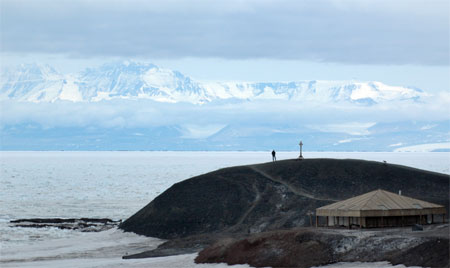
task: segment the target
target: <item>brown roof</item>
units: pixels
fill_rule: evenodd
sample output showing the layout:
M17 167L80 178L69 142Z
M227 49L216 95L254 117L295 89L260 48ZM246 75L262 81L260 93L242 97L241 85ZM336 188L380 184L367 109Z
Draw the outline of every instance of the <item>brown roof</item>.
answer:
M400 195L379 189L365 194L341 201L328 205L316 209L316 215L321 216L342 216L359 217L382 216L404 216L415 215L438 214L444 214L445 210L444 206Z

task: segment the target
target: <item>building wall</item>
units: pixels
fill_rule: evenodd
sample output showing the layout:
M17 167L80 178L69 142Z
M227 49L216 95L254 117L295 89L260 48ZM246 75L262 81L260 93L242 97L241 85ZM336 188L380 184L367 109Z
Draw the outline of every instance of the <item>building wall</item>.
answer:
M420 223L420 217L418 216L411 216L401 217L395 216L397 217L367 217L366 220L366 224L364 227L370 228L375 227L388 227L407 226L412 225Z
M329 226L343 226L356 225L360 225L361 218L357 217L329 217Z
M328 217L328 226L344 226L346 227L354 225L368 228L387 227L393 227L410 226L416 224L430 224L432 221L432 215L423 215L422 217L418 216L408 216L400 217L402 216L380 217L365 217L361 218L357 217L338 217L332 216ZM434 223L438 222L442 222L442 215L434 215Z

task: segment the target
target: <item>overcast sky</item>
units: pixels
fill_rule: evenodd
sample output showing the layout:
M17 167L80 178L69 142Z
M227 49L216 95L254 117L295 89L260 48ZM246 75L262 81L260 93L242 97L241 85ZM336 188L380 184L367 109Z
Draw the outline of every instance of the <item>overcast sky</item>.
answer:
M410 85L433 91L450 89L449 77L449 1L425 0L421 1L385 0L372 1L356 0L338 1L334 0L294 1L237 0L219 1L196 0L192 1L159 0L153 1L81 1L47 1L1 0L1 55L3 64L7 65L33 61L52 64L66 72L105 62L114 59L134 59L156 63L165 67L177 69L189 76L203 80L305 80L314 79L347 80L376 80L391 84Z

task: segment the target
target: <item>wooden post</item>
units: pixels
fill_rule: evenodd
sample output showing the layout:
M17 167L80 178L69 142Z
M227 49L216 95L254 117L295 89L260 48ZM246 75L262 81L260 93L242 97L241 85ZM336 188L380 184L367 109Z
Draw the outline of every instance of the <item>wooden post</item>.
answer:
M329 226L329 216L327 216L326 219L326 224L328 228Z
M312 221L312 217L311 213L307 213L309 214L310 222L310 227L312 227L313 226Z
M434 214L431 214L431 224L435 223L434 222Z
M316 229L318 226L318 216L316 214Z

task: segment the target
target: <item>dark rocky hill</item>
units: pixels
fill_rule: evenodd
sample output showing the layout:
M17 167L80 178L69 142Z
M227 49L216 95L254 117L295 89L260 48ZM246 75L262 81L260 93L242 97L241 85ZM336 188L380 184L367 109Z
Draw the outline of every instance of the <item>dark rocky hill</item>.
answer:
M356 160L312 159L298 160L294 159L262 164L226 168L188 179L174 185L120 225L121 229L143 235L162 238L180 238L194 235L212 233L246 234L281 229L286 229L310 225L309 211L314 211L318 207L337 201L378 189L394 192L401 190L403 195L439 204L445 205L448 212L449 196L449 176L408 167L371 161Z

